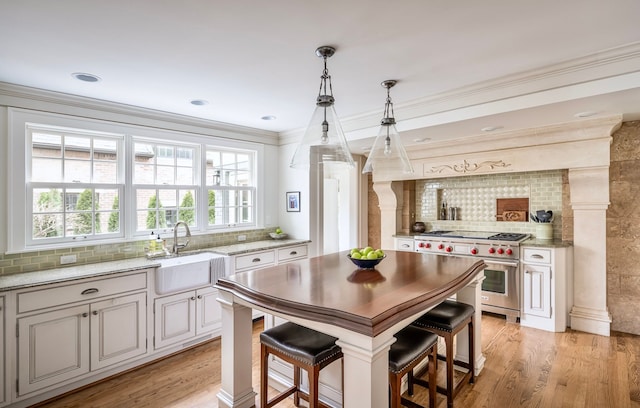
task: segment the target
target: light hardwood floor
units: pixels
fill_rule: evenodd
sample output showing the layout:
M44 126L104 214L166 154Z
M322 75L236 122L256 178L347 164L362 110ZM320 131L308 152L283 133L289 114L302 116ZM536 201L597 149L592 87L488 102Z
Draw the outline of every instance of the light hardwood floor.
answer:
M474 407L500 408L507 407L562 407L617 408L640 407L640 337L614 332L610 338L570 330L565 333L550 333L507 323L500 317L485 314L483 318L482 348L487 360L481 375L476 378L475 384L466 386L455 400L455 408ZM217 407L216 395L220 387L220 341L214 340L173 356L40 405L47 408L74 407L169 407L174 408ZM262 322L257 320L254 324L253 339L253 382L255 390L259 390L259 350L258 335L262 328ZM427 392L417 386L413 401L427 405ZM438 408L446 408L445 397L438 395ZM444 383L443 364L439 364L439 381ZM279 405L285 408L294 407L290 399Z

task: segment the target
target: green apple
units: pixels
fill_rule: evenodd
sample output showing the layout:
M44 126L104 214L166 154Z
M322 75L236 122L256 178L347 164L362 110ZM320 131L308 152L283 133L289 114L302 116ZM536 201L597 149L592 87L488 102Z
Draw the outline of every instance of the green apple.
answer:
M369 254L371 252L375 250L372 247L368 246L364 248L361 251L362 254L365 255Z
M354 259L360 259L362 258L362 254L361 256L360 252L355 252L351 254L351 258Z
M278 226L275 231L276 234L282 234L282 231Z
M378 257L378 258L382 258L385 254L384 253L381 249L376 249L375 252L377 253Z
M378 255L376 251L371 251L367 253L366 257L369 259L373 260L378 259Z

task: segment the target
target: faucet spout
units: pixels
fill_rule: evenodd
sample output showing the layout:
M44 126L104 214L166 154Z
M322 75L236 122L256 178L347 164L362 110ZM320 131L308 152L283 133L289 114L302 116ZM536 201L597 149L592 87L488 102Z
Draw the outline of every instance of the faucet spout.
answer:
M186 231L185 237L191 237L190 229L187 224L183 221L178 221L174 227L173 234L174 232L173 248L172 252L176 255L178 255L180 249L186 248L190 241L188 238L184 243L178 243L178 226L183 225Z

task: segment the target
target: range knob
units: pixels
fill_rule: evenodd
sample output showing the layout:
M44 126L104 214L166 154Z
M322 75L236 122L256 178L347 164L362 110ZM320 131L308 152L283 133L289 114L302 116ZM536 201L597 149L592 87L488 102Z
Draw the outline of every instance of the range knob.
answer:
M512 255L513 253L513 252L511 248L507 248L506 250L506 254L508 255Z
M425 247L425 243L421 242L419 242L418 245L419 248L421 248Z
M501 255L501 254L505 253L504 252L503 248L498 248L497 251L497 253Z
M424 248L431 248L431 243L427 243L423 245L426 247Z
M490 247L488 250L488 251L490 254L494 254L496 251L494 247Z
M446 252L450 252L449 253L453 251L453 247L451 246L447 246L446 251Z
M478 254L478 249L474 247L474 249L473 247L470 251L470 253L474 255Z
M440 250L444 249L444 245L443 244L439 244L438 247L439 251Z

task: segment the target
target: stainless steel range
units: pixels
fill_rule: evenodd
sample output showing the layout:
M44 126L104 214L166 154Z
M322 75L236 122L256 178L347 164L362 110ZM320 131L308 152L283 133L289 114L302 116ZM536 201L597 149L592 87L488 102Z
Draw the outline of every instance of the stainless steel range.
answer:
M482 284L482 310L505 315L508 321L516 322L520 315L520 276L519 265L520 243L529 238L530 234L468 231L431 231L414 236L415 250L418 252L482 258L487 265L485 269L485 279Z

